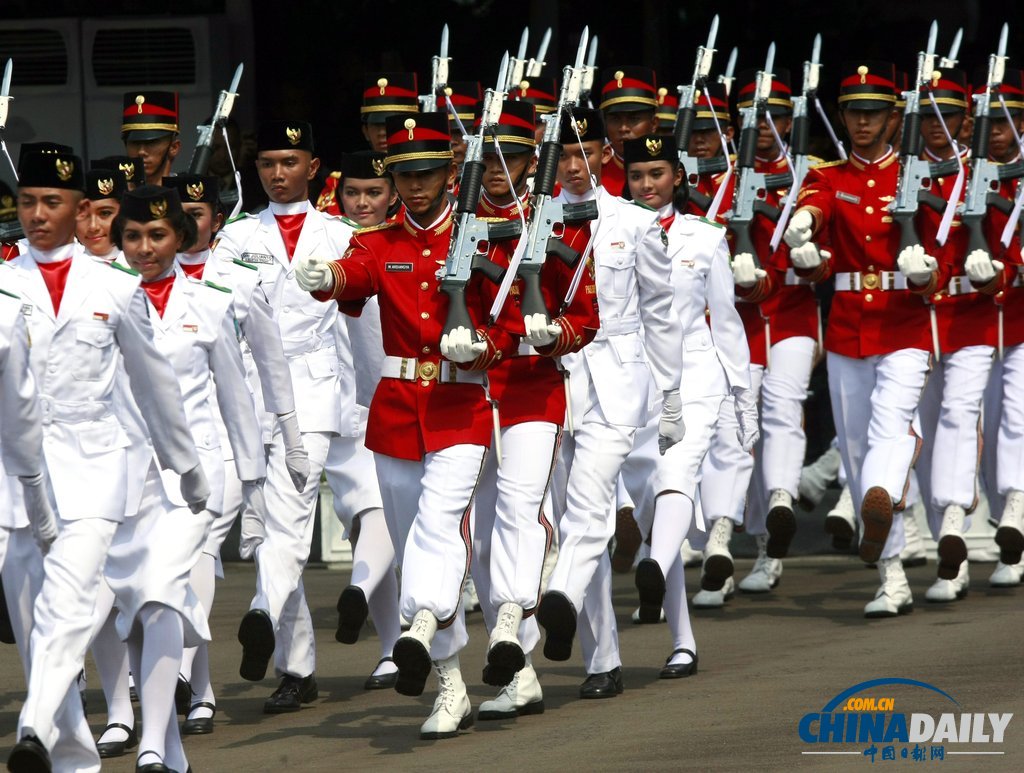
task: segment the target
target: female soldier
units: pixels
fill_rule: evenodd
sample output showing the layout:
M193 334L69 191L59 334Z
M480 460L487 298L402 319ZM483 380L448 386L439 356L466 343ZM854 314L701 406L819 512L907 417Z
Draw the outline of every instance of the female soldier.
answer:
M659 211L667 251L672 258L673 311L679 315L684 330L683 363L683 417L686 435L660 457L654 482L656 499L653 524L640 524L642 530L650 530L652 555L638 563L635 580L640 595L640 622L658 622L663 604L673 638L673 650L660 674L662 678L679 678L697 673L696 647L689 620L680 552L684 538L695 536L693 527L705 532L704 523L693 519L699 468L710 446L722 406L730 394L734 395L742 447L749 452L757 439L757 412L749 387L749 352L741 321L736 310L725 228L680 211L686 195L673 138L650 135L623 143L629 192L637 202ZM705 308L711 310L711 329L705 319Z
M126 179L124 173L119 170L95 169L85 173L85 198L89 204L78 216L76 223L76 238L85 248L88 254L110 262L116 259L118 251L111 238L111 226L120 209L120 198L126 190Z

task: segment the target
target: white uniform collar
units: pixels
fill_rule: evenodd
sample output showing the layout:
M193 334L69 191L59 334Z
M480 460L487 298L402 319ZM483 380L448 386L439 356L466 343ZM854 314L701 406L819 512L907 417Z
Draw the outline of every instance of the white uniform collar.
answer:
M207 248L194 253L178 253L176 256L177 263L184 265L199 265L207 262L211 252L209 248Z
M274 215L292 215L307 212L308 208L308 201L303 200L297 202L283 203L269 202L269 208Z
M583 195L577 195L572 193L563 187L562 192L561 190L562 195L568 203L578 203L593 200L596 196L594 188L588 188Z
M436 228L448 217L451 212L451 205L448 204L437 219L432 223L425 227L419 225L407 211L406 214L406 220L411 226L417 230L424 231L430 230Z
M893 153L893 149L891 145L887 145L886 150L878 159L871 161L853 151L850 153L859 161L865 165L877 164L883 161Z
M35 248L29 245L29 252L36 263L50 263L62 261L72 257L75 250L75 244L72 242L52 250L42 251Z

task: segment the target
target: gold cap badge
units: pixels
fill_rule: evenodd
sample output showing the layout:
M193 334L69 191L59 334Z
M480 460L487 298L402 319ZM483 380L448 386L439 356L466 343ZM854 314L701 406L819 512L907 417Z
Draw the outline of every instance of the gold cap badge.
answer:
M657 156L662 152L663 142L661 139L651 138L647 138L645 141L646 148L649 155L653 157Z
M74 171L74 163L71 161L59 159L54 160L58 177L61 181L66 182L70 179Z
M195 183L186 185L186 192L190 199L194 201L199 201L202 199L204 191L204 186L201 180Z
M617 83L617 88L622 88L623 84L624 72L619 70L614 73L614 77Z
M144 95L136 95L135 102L137 106L137 113L141 115L143 111L142 106L145 101Z
M118 165L119 170L123 172L129 178L133 178L135 175L135 171L134 162L123 162Z
M286 127L285 132L288 140L291 145L294 146L298 145L301 140L302 135L301 128L296 128Z
M383 96L385 95L385 90L388 84L388 80L385 78L380 78L377 82L377 87L378 85L380 95Z
M377 176L383 176L385 169L385 164L383 159L372 159L371 164L374 171Z
M519 83L519 87L522 97L525 97L530 86L529 81L524 79Z
M658 92L658 98L659 104L664 104L664 100L668 93L668 89L664 87L659 87Z
M97 179L97 188L100 193L104 195L108 195L112 193L114 189L114 181L112 177L108 179Z
M936 70L931 73L932 88L936 88L940 79L942 75L941 71Z
M574 120L574 126L577 133L581 136L586 135L588 128L588 119L580 119L578 120Z
M860 65L857 69L857 73L860 77L860 83L865 85L866 81L866 76L869 72L869 68L864 65Z
M414 130L416 126L416 121L411 118L407 118L404 123L404 127L408 132L408 140L411 141L414 139Z
M167 212L168 206L166 199L160 199L149 202L149 210L155 219L160 219L165 217Z

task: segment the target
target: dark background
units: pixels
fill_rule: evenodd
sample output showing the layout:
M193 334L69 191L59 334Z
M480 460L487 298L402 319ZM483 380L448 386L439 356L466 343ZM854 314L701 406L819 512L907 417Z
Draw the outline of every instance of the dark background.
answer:
M545 28L554 29L545 74L557 76L574 52L584 23L600 38L598 65L645 64L656 68L660 84L671 88L691 77L695 47L705 40L712 16L720 14L715 73L723 68L733 45L739 48L737 70L761 66L769 41L777 43L776 65L790 68L798 89L803 60L809 58L814 33L822 33L823 99L830 103L840 62L854 58L888 59L907 71L916 69L916 52L925 46L930 20L939 20L939 53L946 53L958 27L965 29L959 65L970 72L986 63L988 54L995 48L1002 22L1010 22L1010 64L1024 65L1024 16L1018 3L975 0L933 0L930 4L873 0L836 3L819 0L736 0L732 2L641 0L616 4L614 14L596 0L422 0L418 3L399 0L220 0L212 3L193 0L107 0L103 2L4 0L0 18L28 18L73 16L169 16L211 14L223 17L223 45L230 50L251 50L254 61L247 61L242 99L255 98L255 108L247 114L257 117L305 117L313 122L324 165L333 167L342 151L363 147L358 115L364 73L380 70L413 70L418 73L421 93L428 88L431 56L436 53L443 23L449 23L452 80L481 80L486 86L495 80L502 51L516 49L523 26L531 26L530 54L535 53ZM231 39L246 28L230 22L251 18L251 43Z

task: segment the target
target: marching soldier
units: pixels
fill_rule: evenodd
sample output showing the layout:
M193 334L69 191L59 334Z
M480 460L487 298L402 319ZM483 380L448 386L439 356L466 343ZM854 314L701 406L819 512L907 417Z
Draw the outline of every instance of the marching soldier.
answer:
M128 92L124 94L121 132L127 155L140 158L144 166L145 182L152 185L159 185L163 178L170 174L172 164L182 148L179 136L179 105L177 92L155 91L139 92Z
M831 398L838 440L856 511L860 512L863 534L859 552L862 560L878 564L882 585L865 609L865 617L890 617L912 611L913 599L899 556L903 546L903 517L892 518L901 503L920 440L915 411L930 368L931 344L928 308L921 297L933 291L938 284L926 262L913 256L911 249L897 258L900 233L886 207L896 191L899 163L889 141L898 119L893 67L887 63L859 61L842 66L840 88L841 119L851 141L850 160L820 165L808 174L784 237L790 248L790 258L798 273L818 283L834 275L835 291L825 343ZM812 241L812 237L834 246L834 254L821 253Z
M602 74L599 108L603 116L612 153L604 161L601 176L603 186L613 196L621 196L625 190L625 175L623 157L623 142L627 139L644 136L657 131L660 122L656 113L658 105L656 77L653 69L637 66L625 66L617 68L606 69Z
M461 121L464 128L468 131L472 124L476 104L482 99L483 93L480 82L476 81L450 82L443 93L437 100L438 111L445 113L448 117L452 148L455 164L460 173L465 157L467 146L466 140L455 116Z
M453 212L446 193L455 176L446 117L438 113L412 117L393 116L387 120L388 165L406 210L399 220L355 235L343 260L327 262L310 256L300 264L301 285L323 300L355 300L380 295L385 358L381 380L370 408L366 445L374 451L385 511L402 572L401 613L412 622L410 630L400 636L393 651L399 674L395 687L400 694L421 695L428 673L436 669L440 689L431 714L420 730L423 738L450 738L473 723L472 711L461 674L458 654L468 640L459 600L471 560L470 523L472 501L491 437L491 425L482 372L510 354L518 342L500 327L485 328L475 321L476 331L460 326L441 336L449 302L438 286L439 271L449 250ZM468 311L476 321L487 316L483 297L469 286L466 295Z
M546 125L542 119L544 115L554 112L557 106L559 88L554 78L543 76L521 81L509 95L510 99L529 103L534 106L535 114L535 141L539 147L542 140Z

